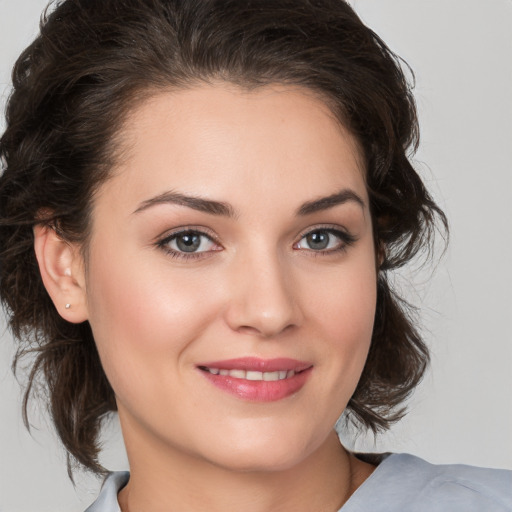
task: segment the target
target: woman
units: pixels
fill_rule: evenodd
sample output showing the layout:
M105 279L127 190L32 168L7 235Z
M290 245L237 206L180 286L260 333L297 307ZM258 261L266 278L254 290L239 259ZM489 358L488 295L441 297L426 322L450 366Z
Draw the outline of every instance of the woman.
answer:
M18 60L1 149L5 164L1 184L1 294L22 349L37 346L32 376L44 375L55 426L72 459L99 474L98 436L103 418L117 410L130 462L130 474L113 474L91 510L208 510L244 508L251 510L402 510L413 503L418 510L508 510L510 474L460 467L438 468L406 455L371 459L349 453L340 444L333 428L341 413L375 432L386 428L403 415L401 404L420 380L428 360L428 351L386 279L386 271L403 265L430 244L436 217L445 225L445 217L432 200L405 155L418 139L414 101L396 58L342 1L171 2L167 0L63 1L42 27L42 34Z

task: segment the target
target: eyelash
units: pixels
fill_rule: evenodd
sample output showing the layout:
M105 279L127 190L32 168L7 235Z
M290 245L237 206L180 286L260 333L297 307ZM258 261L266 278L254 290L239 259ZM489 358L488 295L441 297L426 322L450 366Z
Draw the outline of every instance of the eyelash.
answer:
M210 251L190 252L189 253L169 248L170 243L183 235L195 235L206 238L211 242L220 246L219 242L212 234L208 233L201 229L191 227L182 229L166 236L157 242L156 246L170 256L177 259L190 260L203 258L212 252L220 251L222 249L215 249ZM337 253L344 252L357 241L357 237L345 231L327 226L318 226L308 230L300 235L299 241L292 245L295 250L301 250L296 246L305 238L309 235L320 232L335 236L340 240L340 247L323 250L303 249L315 257L320 256L329 256Z
M204 231L204 228L200 229L188 227L179 230L168 235L156 243L157 247L161 249L170 256L177 259L189 260L203 258L210 252L216 252L221 249L210 251L192 252L188 253L169 248L169 244L180 236L187 235L195 235L206 238L214 244L220 245L213 235Z
M323 250L305 249L312 257L326 256L330 256L344 252L357 241L357 237L346 231L328 226L316 226L312 229L308 229L307 231L300 235L299 242L295 243L294 247L309 235L316 233L326 233L330 235L333 235L339 239L340 243L339 247Z

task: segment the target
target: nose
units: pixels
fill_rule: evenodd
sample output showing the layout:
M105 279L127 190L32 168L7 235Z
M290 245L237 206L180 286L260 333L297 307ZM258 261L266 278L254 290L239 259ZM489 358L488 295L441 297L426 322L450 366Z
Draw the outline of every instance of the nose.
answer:
M297 285L294 281L291 271L284 262L280 261L278 255L263 255L248 257L235 264L236 268L231 274L226 320L231 329L241 333L250 334L267 338L274 337L287 330L300 325L302 321L302 314L299 306Z

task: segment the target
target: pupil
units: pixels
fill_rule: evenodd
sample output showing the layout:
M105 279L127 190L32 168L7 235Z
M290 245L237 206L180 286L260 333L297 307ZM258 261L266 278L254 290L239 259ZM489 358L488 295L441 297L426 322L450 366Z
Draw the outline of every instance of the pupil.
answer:
M176 243L179 249L184 252L194 252L199 248L200 244L200 236L196 234L184 234L177 237Z
M324 231L318 231L307 235L307 240L308 246L312 249L317 249L319 250L324 249L328 246L329 242L329 234Z

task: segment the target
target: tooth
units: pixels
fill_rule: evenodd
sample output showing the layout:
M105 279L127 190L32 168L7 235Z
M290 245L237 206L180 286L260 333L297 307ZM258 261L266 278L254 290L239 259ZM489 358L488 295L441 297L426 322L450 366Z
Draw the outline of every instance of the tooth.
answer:
M214 368L207 368L209 372L215 375L228 376L235 378L253 381L275 381L293 377L297 373L293 370L283 370L271 372L247 371L240 369L235 369L231 370Z
M246 371L244 370L240 370L236 369L234 370L230 370L229 372L229 376L236 378L245 379L246 377Z
M255 381L259 380L263 380L263 373L258 371L247 371L246 374L246 379L249 380Z

